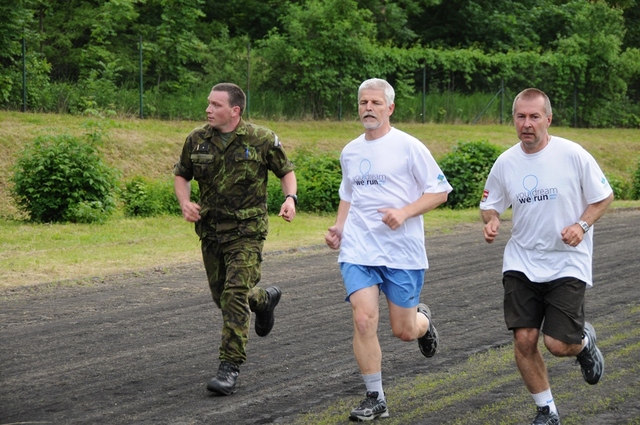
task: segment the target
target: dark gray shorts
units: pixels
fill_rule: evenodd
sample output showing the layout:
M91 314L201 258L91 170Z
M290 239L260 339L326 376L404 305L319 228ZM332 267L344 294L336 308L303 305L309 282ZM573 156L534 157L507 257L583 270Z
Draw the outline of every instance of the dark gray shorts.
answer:
M523 272L508 271L503 274L504 300L504 316L507 327L511 330L518 328L538 328L546 335L569 344L581 344L584 325L584 306L586 283L573 277L561 278L547 283L535 283L530 281Z

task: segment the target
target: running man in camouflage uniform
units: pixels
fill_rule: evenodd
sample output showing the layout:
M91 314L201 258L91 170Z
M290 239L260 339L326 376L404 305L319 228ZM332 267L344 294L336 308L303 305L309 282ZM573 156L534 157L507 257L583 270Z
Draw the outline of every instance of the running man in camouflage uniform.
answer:
M223 395L231 395L235 390L240 365L246 360L246 348L252 312L256 312L255 331L258 336L266 336L272 329L274 322L274 310L280 299L281 291L274 286L265 289L256 286L261 276L262 249L268 230L267 197L267 178L269 169L281 180L284 198L279 215L289 223L296 215L297 183L292 163L288 159L278 138L271 130L248 123L241 118L246 104L246 95L237 85L223 82L213 87L208 99L207 115L209 123L194 130L187 137L179 160L174 166L175 190L184 218L195 225L196 232L200 238L204 264L214 303L221 309L224 321L219 356L221 362L217 374L208 384L208 390ZM198 182L201 196L197 204L190 201L190 182L193 178Z

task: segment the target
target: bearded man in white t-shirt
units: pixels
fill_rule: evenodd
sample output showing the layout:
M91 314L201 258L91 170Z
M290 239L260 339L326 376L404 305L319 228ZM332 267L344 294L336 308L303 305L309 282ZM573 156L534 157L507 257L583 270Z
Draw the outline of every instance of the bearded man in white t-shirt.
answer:
M386 295L393 334L404 341L417 341L424 357L432 357L437 351L438 333L431 319L431 313L426 304L420 303L425 271L428 267L425 245L423 215L446 201L451 188L440 168L425 145L415 138L391 126L390 119L395 107L393 88L386 80L372 79L363 82L358 91L359 116L365 129L364 134L349 143L341 153L342 180L339 191L340 201L335 225L329 228L325 238L327 245L333 249L340 249L338 260L345 285L348 300L352 308L354 328L353 346L354 354L367 389L366 397L350 414L350 420L368 420L389 416L381 378L381 350L377 335L380 291Z
M551 393L547 369L537 345L541 331L546 349L556 357L576 356L585 380L592 385L598 383L604 372L604 359L596 344L596 334L592 325L584 319L585 288L592 286L593 231L589 231L613 200L613 192L603 173L593 157L579 145L571 141L547 134L553 115L549 99L541 90L529 88L517 95L513 104L513 118L520 142L506 151L497 159L488 176L480 206L486 242L492 243L498 235L501 214L511 206L513 226L503 257L504 314L507 327L513 331L515 360L524 382L537 405L537 414L532 424L560 424L559 415Z

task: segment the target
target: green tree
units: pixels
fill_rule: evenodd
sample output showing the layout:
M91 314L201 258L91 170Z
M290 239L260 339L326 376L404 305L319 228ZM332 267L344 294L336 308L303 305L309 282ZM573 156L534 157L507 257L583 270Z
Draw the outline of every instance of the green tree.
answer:
M398 0L394 1L386 0L358 0L359 7L363 9L368 9L371 13L377 29L377 42L384 44L388 44L399 47L409 47L418 40L418 36L415 31L409 25L409 16L417 14L428 7L441 4L443 0Z
M20 38L24 31L29 15L27 10L19 3L13 3L3 2L0 6L0 15L4 16L0 23L0 102L5 103L9 100L12 86L18 82L13 79L11 70L17 67L16 63L21 54Z
M243 86L247 80L247 67L249 39L245 36L231 38L226 27L223 27L218 34L212 36L208 42L207 49L208 53L204 59L203 67L205 70L205 79L208 86L212 86L217 83L226 81L235 83ZM252 72L251 79L252 85L256 87L260 85L264 80L264 72L261 63L261 58L255 54L251 54L251 67Z
M155 85L158 91L165 91L174 92L182 88L191 86L200 81L203 73L202 64L207 53L206 44L198 38L198 20L204 16L202 9L203 0L147 0L139 15L144 16L144 23L140 29L145 39L145 67L148 73L153 76Z
M94 18L87 24L90 35L88 42L81 54L80 71L81 77L89 78L92 71L101 71L101 77L117 83L122 83L118 78L121 71L126 70L130 73L138 72L137 49L137 40L132 32L132 26L138 17L138 12L135 7L137 0L107 0L98 6L94 12Z
M262 39L273 29L279 26L278 17L283 14L283 10L287 7L287 3L303 3L299 1L292 1L286 2L279 0L236 0L232 1L224 0L204 0L202 9L205 15L203 21L210 24L201 28L203 41L211 38L224 29L230 38L242 37L252 41Z
M533 84L553 95L557 122L572 124L574 93L578 102L579 126L639 125L640 75L638 62L640 5L637 0L401 0L287 0L240 0L233 2L218 0L25 0L0 3L0 105L12 108L21 106L21 39L27 39L27 93L30 109L82 113L89 109L111 111L125 103L125 113L138 108L139 37L144 43L143 66L146 110L158 116L198 116L201 106L192 100L205 88L225 79L243 85L250 77L252 94L263 102L274 100L273 112L294 110L296 117L332 118L340 106L348 114L354 114L355 88L362 80L373 76L385 78L394 85L399 102L412 95L422 86L423 68L427 73L428 91L460 94L493 93L504 83L510 95ZM400 109L394 119L416 117L416 110ZM247 58L247 45L251 44L251 56Z
M579 94L580 125L597 126L612 125L619 111L619 106L626 96L627 86L625 79L630 76L620 73L621 46L624 35L624 22L621 10L609 7L607 3L601 0L590 2L575 1L571 3L572 10L568 36L557 41L557 64L558 76L553 87L552 91L560 101L571 99L575 89Z
M49 64L44 57L32 48L38 41L38 35L32 30L33 20L33 13L32 8L35 2L26 0L18 2L4 2L0 3L0 48L0 105L10 105L17 108L21 103L23 90L22 77L22 41L27 43L26 66L29 82L27 96L27 105L36 105L40 91L48 85L48 74L50 70Z
M83 51L90 39L89 27L95 16L95 11L101 3L97 0L71 0L67 1L53 0L38 0L34 11L37 20L36 27L41 39L39 50L51 63L51 77L53 81L77 82L80 75Z
M365 76L384 76L390 73L394 67L382 48L375 44L376 29L370 11L359 9L355 0L309 0L303 5L290 4L285 15L281 17L283 31L274 30L259 44L261 53L269 67L269 79L265 84L268 89L293 93L300 99L306 99L311 107L314 118L322 118L330 115L330 106L343 87L351 94Z

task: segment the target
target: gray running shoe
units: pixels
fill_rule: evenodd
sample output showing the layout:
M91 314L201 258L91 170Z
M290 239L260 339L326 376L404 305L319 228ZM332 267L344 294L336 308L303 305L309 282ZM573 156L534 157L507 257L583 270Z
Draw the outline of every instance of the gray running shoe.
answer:
M384 418L389 417L389 414L385 400L378 400L378 391L369 391L366 393L366 397L360 404L360 405L352 410L349 417L350 421L366 421L378 418Z
M583 377L587 383L593 385L597 384L604 374L604 359L602 354L596 344L596 333L594 328L589 322L585 322L584 334L588 336L589 342L577 356L576 362L580 364Z
M422 313L428 318L429 322L429 327L425 335L419 338L418 339L418 344L421 352L424 356L428 358L432 357L436 354L439 343L439 338L438 333L431 319L431 313L427 305L421 302L417 307L418 312Z
M545 406L543 407L537 407L537 415L531 423L531 425L560 425L559 414L550 412L549 406Z

